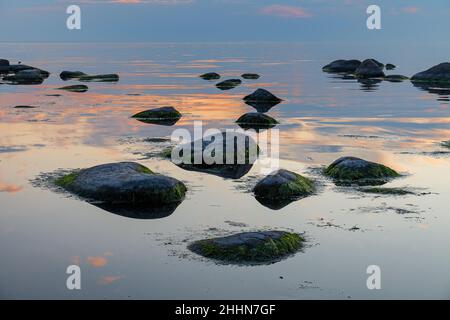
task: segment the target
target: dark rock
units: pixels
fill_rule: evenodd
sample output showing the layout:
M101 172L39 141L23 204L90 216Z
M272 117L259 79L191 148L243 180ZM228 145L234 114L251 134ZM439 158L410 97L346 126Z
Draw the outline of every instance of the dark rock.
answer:
M213 72L209 73L207 73L200 75L201 78L205 80L215 80L220 79L221 76L217 73Z
M325 72L336 73L353 73L360 66L361 62L362 61L356 60L336 60L325 66L321 69Z
M252 113L247 113L241 116L236 122L240 126L245 129L255 129L272 128L278 124L276 120L269 116L261 113L255 112L250 112Z
M18 72L14 74L3 77L3 81L10 82L14 84L39 84L43 83L44 79L40 70L36 69L27 69Z
M283 100L277 97L268 91L260 88L251 94L244 97L243 99L245 103L255 108L259 112L266 112L276 105L283 101Z
M33 109L38 107L34 106L20 105L19 105L20 106L16 106L13 108L20 109Z
M401 75L389 75L385 76L384 80L392 82L401 82L409 79L408 77Z
M371 60L377 64L379 68L380 67L382 69L384 69L385 65L384 64L380 62L375 59L372 58L367 60Z
M435 66L425 71L415 74L411 79L412 82L424 82L439 83L443 82L446 83L450 82L450 64L449 62L445 62Z
M299 234L282 231L260 231L256 232L248 232L240 233L228 236L203 240L193 242L188 247L191 251L204 257L221 261L226 263L243 264L250 264L273 263L278 261L298 251L302 246L304 240Z
M27 65L21 64L16 64L14 65L10 65L9 68L9 72L12 73L17 74L23 71L34 70L36 70L33 72L39 71L41 77L44 79L48 78L50 74L49 72L44 70Z
M70 85L72 86L67 86L59 88L57 89L59 90L63 90L73 92L84 92L88 91L88 87L85 85Z
M119 81L119 75L115 74L105 74L103 75L83 75L79 77L79 81L86 82L115 82Z
M396 69L396 66L390 63L387 63L385 67L387 71L388 70L392 70Z
M279 209L285 206L291 202L307 196L315 192L314 182L300 175L290 171L282 169L270 174L257 183L253 190L258 201L263 204L273 209Z
M229 90L234 88L240 85L243 82L239 79L229 79L227 80L226 80L216 84L216 87L220 89L221 90Z
M354 184L361 185L382 185L388 182L392 179L400 176L397 172L390 168L378 163L371 162L355 157L342 157L334 162L324 170L324 174L334 179L336 184L341 185L350 185Z
M63 71L62 73L61 71L60 78L65 81L72 79L77 79L83 76L87 76L86 74L80 71Z
M242 74L241 77L248 80L255 80L260 78L260 75L252 73L244 73L246 74Z
M356 77L361 78L369 78L384 77L385 75L383 71L382 67L380 67L379 63L372 59L368 59L363 61L359 67L355 70L355 73Z
M156 124L169 126L173 125L182 117L181 113L172 107L168 106L169 107L164 107L147 110L136 114L132 116L138 120L145 123Z
M123 204L131 204L135 205L142 204L164 205L168 204L181 202L184 198L186 188L183 183L173 178L154 173L144 166L137 163L129 162L121 162L101 165L71 173L56 180L55 183L59 186L75 194L88 199L114 205Z
M2 67L9 66L10 64L10 62L8 60L4 59L0 59L0 67Z

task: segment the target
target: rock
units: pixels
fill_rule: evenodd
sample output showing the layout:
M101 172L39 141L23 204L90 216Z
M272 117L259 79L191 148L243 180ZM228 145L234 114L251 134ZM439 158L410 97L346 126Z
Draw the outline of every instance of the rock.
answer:
M324 174L334 179L336 184L341 185L349 185L353 184L362 185L382 185L388 182L392 179L400 176L397 172L390 168L378 163L371 162L355 157L342 157L335 161L324 170Z
M401 82L405 80L408 80L409 78L405 76L401 75L388 75L384 77L384 80L392 82Z
M159 205L163 205L181 202L184 198L186 190L186 186L181 182L173 178L154 173L146 167L134 162L122 162L116 163L105 164L73 172L56 180L55 184L79 196L92 200L114 205L131 204L135 205L140 204Z
M181 113L171 106L156 108L140 112L132 116L134 118L142 122L155 124L168 125L168 126L173 125L182 117Z
M251 80L255 80L260 78L260 75L252 73L244 73L246 74L242 74L241 77L245 79Z
M12 73L17 74L23 71L34 70L39 72L41 77L45 79L49 77L50 73L47 71L37 68L28 65L20 64L9 65L9 72Z
M37 108L36 106L20 105L18 106L13 107L16 109L32 109Z
M283 101L283 100L274 95L268 91L260 88L251 94L244 97L243 99L245 103L255 108L259 112L266 112L276 105Z
M207 73L200 75L201 78L205 80L215 80L220 79L221 76L217 73L213 72L209 73Z
M396 69L396 66L390 63L387 63L385 67L387 71L388 70L392 70Z
M382 69L384 69L385 65L384 64L380 62L375 59L372 58L367 60L372 60L376 64Z
M307 196L315 192L314 182L300 175L290 171L282 169L274 172L267 176L257 183L253 190L256 197L262 204L274 209L279 209L285 206L291 202Z
M191 243L188 247L191 251L204 257L221 261L226 263L243 264L250 264L273 263L297 252L302 246L304 240L299 234L283 231L259 231L255 232L245 232L223 237L202 240Z
M433 83L450 82L450 64L449 62L445 62L435 66L425 71L415 74L411 79L411 81L416 82L429 82Z
M10 62L8 60L4 59L0 59L0 67L5 67L10 65Z
M243 82L239 79L229 79L227 80L226 80L216 84L216 87L220 89L221 90L229 90L234 88L240 85Z
M64 71L60 73L60 78L64 81L72 79L77 79L83 76L87 76L86 74L80 71Z
M261 113L255 112L250 112L252 113L247 113L241 116L236 122L238 124L243 128L246 129L257 129L270 128L275 127L278 122L276 120L269 116Z
M85 85L70 85L72 86L67 86L59 88L57 89L59 90L63 90L73 92L84 92L88 91L88 87Z
M372 59L368 59L363 61L359 67L355 70L355 73L356 77L361 78L369 78L384 77L385 75L383 71L382 67L380 67L379 63Z
M336 73L351 73L355 72L358 67L360 66L361 62L362 61L356 60L335 60L321 69L325 72Z
M36 69L27 69L18 72L12 75L8 75L4 77L3 78L4 81L10 82L14 84L39 84L43 83L44 79L40 70Z
M115 74L105 74L103 75L83 75L79 77L79 81L86 82L115 82L119 81L119 75Z

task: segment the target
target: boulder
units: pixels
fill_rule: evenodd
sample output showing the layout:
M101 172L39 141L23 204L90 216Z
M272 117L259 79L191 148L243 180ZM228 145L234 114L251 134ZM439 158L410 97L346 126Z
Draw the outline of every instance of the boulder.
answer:
M274 95L268 91L260 88L251 94L244 97L243 99L245 103L255 108L259 112L266 112L270 110L274 106L282 102L283 100Z
M135 118L140 121L146 123L166 125L173 125L182 117L181 113L171 106L156 108L140 112L132 116L132 118Z
M433 83L450 82L450 64L449 62L445 62L432 67L429 69L422 72L420 72L414 75L411 79L411 81L416 82L429 82Z
M392 70L396 69L396 66L394 64L388 63L385 65L386 70Z
M341 185L350 185L354 184L359 185L382 185L388 182L392 179L401 176L396 171L386 166L354 157L342 157L335 161L324 170L324 174L334 179L336 184Z
M230 79L226 80L216 84L216 87L221 90L229 90L234 88L240 85L243 82L239 79Z
M86 82L115 82L119 81L119 75L115 74L103 74L101 75L83 75L79 77L79 81Z
M253 73L245 73L240 76L243 78L249 80L255 80L260 78L260 75Z
M288 256L297 252L302 246L304 240L299 234L283 231L257 231L255 232L245 232L223 237L201 240L191 243L188 247L191 251L204 257L214 259L225 263L240 264L255 264L274 263Z
M217 73L213 72L209 73L207 73L200 75L200 79L201 78L205 80L215 80L220 79L221 76Z
M4 59L0 59L0 67L2 67L9 66L10 64L10 62L8 60Z
M64 71L60 73L60 78L64 81L72 79L78 79L83 76L86 76L86 74L80 71Z
M382 67L380 67L379 63L372 59L368 59L363 61L359 67L355 70L355 73L356 77L361 78L371 78L384 77L385 75Z
M10 82L14 84L39 84L43 83L44 79L44 78L40 70L36 69L27 69L18 72L14 74L3 77L3 81Z
M256 129L271 128L275 126L279 123L273 118L269 116L262 113L256 112L250 112L252 113L247 113L241 116L236 122L238 125L245 129Z
M353 73L360 66L361 62L362 61L356 60L336 60L324 66L322 69L324 72L335 73Z
M88 91L88 87L85 85L70 85L72 86L67 86L59 88L57 89L59 90L63 90L73 92L84 92Z
M163 205L181 202L184 198L187 188L182 182L170 177L154 173L146 167L137 163L130 162L115 163L105 164L73 172L60 178L55 181L56 185L60 186L70 192L87 199L109 204L138 204Z
M50 74L50 72L37 68L28 65L20 64L14 64L9 66L9 72L12 73L17 74L20 72L30 70L36 70L33 72L39 71L41 77L44 79L48 78Z

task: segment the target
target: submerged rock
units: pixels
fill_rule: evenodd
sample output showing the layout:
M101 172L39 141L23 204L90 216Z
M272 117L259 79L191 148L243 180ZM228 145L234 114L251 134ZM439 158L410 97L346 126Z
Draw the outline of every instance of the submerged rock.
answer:
M253 73L245 73L240 76L243 78L249 80L255 80L260 78L260 75Z
M299 234L283 231L260 231L256 232L245 232L223 237L202 240L191 243L188 247L191 251L204 257L221 261L226 263L243 264L250 264L273 263L297 252L302 246L304 240Z
M385 67L387 71L388 70L392 70L396 69L396 66L390 63L387 63Z
M216 87L220 89L221 90L229 90L234 88L240 85L243 82L239 79L229 79L227 80L226 80L216 84Z
M115 74L105 74L103 75L83 75L79 77L79 81L86 82L115 82L119 81L119 75Z
M88 87L85 85L70 85L72 86L67 86L59 88L56 89L61 90L63 90L73 92L84 92L88 91Z
M181 113L171 106L156 108L140 112L132 116L134 118L142 122L149 123L153 124L168 125L168 126L173 125L182 117Z
M153 173L151 170L144 166L133 162L122 162L116 163L105 164L74 172L64 176L56 180L55 184L79 196L111 205L134 204L164 205L181 202L184 198L186 190L186 186L181 182L173 178Z
M209 73L207 73L200 75L200 79L201 78L205 80L215 80L220 79L221 76L217 73L213 72Z
M446 83L450 82L450 64L449 62L445 62L432 67L426 71L420 72L414 75L411 79L411 81L416 82L431 82L438 83L442 82Z
M244 97L243 99L245 103L255 108L259 112L266 112L276 105L282 102L283 100L274 95L268 91L260 88L251 94Z
M401 176L395 170L378 163L371 162L355 157L342 157L335 161L323 171L326 175L334 179L336 184L341 185L349 185L353 184L362 185L381 185L387 183L392 179Z
M380 63L373 59L368 59L363 61L359 67L355 70L355 76L359 78L369 78L384 77L385 75L383 71L383 67L380 66Z
M65 81L68 80L73 79L77 79L83 76L86 76L86 74L80 71L64 71L60 73L60 78Z
M321 69L325 72L336 73L351 73L355 72L358 67L360 66L361 62L362 61L356 60L335 60Z
M245 129L256 129L271 128L275 126L279 123L273 118L267 115L257 112L250 112L252 113L247 113L241 116L236 122L240 126Z
M384 77L384 80L392 82L401 82L409 79L408 77L401 75L388 75Z
M415 195L415 193L411 191L405 189L399 188L388 188L376 187L373 187L369 188L363 188L359 189L360 192L373 194L384 195L392 195L396 196L411 195Z
M256 197L260 203L273 209L279 209L294 201L307 196L315 192L315 187L314 182L309 179L288 170L281 169L274 172L267 176L257 183L253 190Z

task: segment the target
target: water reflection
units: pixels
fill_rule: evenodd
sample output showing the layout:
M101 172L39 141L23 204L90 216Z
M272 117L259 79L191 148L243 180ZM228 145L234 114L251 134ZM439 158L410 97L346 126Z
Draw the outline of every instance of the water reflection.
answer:
M159 219L165 218L173 214L181 202L176 202L169 205L161 206L157 207L149 205L130 205L102 203L91 203L91 204L108 212L121 216L134 219L140 219L144 220Z
M437 100L443 102L449 102L450 100L450 83L430 83L418 82L412 81L413 86L421 90L429 93L438 96Z

